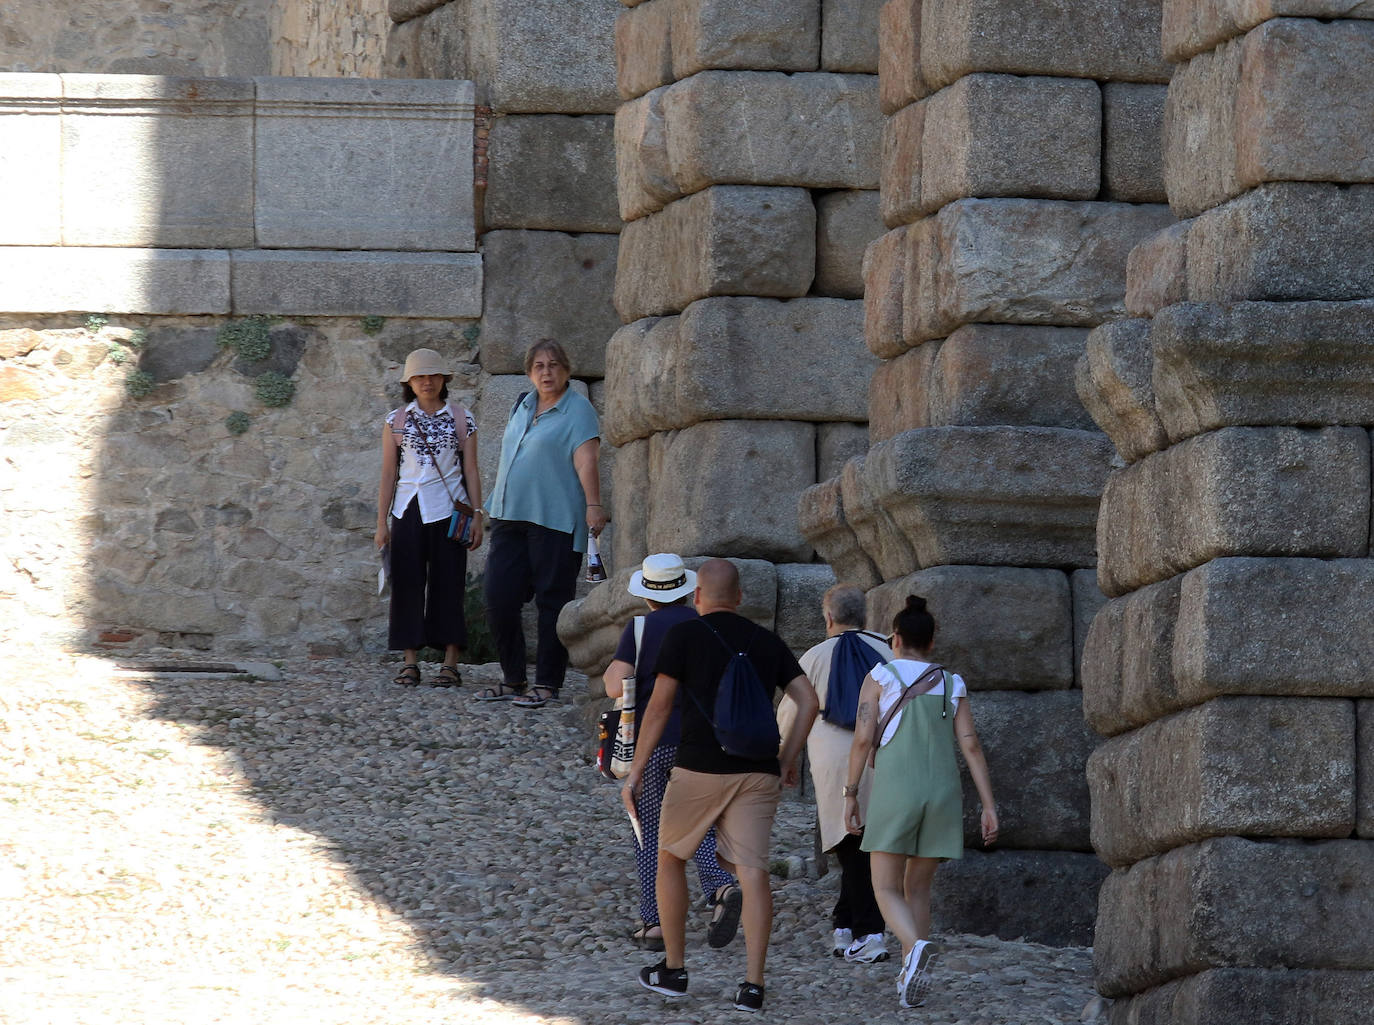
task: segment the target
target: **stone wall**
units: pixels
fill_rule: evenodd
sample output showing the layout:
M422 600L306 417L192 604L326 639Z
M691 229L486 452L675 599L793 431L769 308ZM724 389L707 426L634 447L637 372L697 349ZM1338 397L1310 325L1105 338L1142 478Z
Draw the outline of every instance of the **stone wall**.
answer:
M1374 24L1367 4L1219 5L1200 1L1166 4L1163 39L1174 68L1163 119L1165 181L1171 206L1184 220L1137 245L1128 262L1127 318L1094 330L1079 368L1079 393L1121 456L1106 485L1098 528L1099 578L1111 599L1093 621L1083 660L1085 708L1092 727L1109 738L1089 760L1093 845L1113 870L1102 891L1095 952L1099 989L1116 998L1112 1022L1312 1021L1350 1023L1366 1020L1374 981L1374 921L1367 895L1373 859L1374 654L1370 628L1370 427L1374 422L1366 360L1374 327L1374 268L1366 241L1374 202L1366 140L1374 126ZM1272 17L1275 8L1312 17Z
M1083 723L1077 666L1086 626L1103 598L1096 585L1094 527L1112 450L1075 395L1074 370L1090 328L1124 313L1127 254L1136 243L1174 220L1164 201L1159 129L1169 69L1158 54L1160 0L1087 0L1029 5L1006 0L889 0L880 11L881 205L886 232L868 247L864 263L865 339L878 364L869 389L869 448L801 496L801 531L842 578L869 588L870 626L885 630L908 593L923 594L937 619L936 657L966 675L1003 821L998 852L980 854L974 790L966 786L968 858L937 876L936 926L1059 942L1090 942L1101 864L1090 854L1089 805L1083 770L1095 739Z
M385 0L274 0L270 7L269 31L271 40L272 74L282 76L382 78L387 33L390 23Z
M84 0L80 3L56 3L51 0L5 0L0 17L0 72L77 72L195 76L252 76L272 73L269 15L276 0L122 0Z
M615 28L619 95L615 132L621 238L614 296L623 325L606 348L605 438L616 445L614 564L629 570L651 551L760 560L767 569L748 598L771 608L764 619L800 650L820 639L819 594L835 579L797 529L795 506L801 491L833 473L849 454L865 446L868 381L874 362L862 343L862 250L882 229L878 213L877 4L870 1L739 5L697 0L650 0L626 4ZM596 671L614 649L614 630L602 630L599 601L566 609L560 632L578 639L580 663Z
M431 345L460 366L454 396L470 404L476 392L475 343L483 287L472 212L472 83L0 74L0 187L18 213L0 223L0 442L6 450L4 563L0 570L0 613L9 629L133 648L159 644L232 652L339 651L384 645L385 604L375 594L374 524L382 415L401 401L394 377L407 350Z

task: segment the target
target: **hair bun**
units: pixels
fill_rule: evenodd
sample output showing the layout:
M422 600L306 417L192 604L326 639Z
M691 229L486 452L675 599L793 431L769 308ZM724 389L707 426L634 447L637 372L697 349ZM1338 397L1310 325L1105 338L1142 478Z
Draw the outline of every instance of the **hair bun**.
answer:
M914 595L909 595L906 601L906 609L911 611L922 612L926 611L927 605L926 599L920 596Z

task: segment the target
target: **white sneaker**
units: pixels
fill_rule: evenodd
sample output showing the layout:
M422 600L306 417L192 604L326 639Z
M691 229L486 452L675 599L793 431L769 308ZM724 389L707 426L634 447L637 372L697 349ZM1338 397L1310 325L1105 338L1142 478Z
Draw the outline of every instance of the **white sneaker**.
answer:
M833 956L837 958L845 956L846 951L853 941L852 931L849 929L840 929L838 928L833 931L833 943L832 952Z
M844 957L847 962L865 964L885 961L889 959L889 954L885 945L883 933L864 935L850 945L844 952Z
M928 941L918 941L904 961L903 968L898 980L898 989L901 1007L906 1008L919 1006L931 989L932 985L928 969L931 962L941 949L938 945Z

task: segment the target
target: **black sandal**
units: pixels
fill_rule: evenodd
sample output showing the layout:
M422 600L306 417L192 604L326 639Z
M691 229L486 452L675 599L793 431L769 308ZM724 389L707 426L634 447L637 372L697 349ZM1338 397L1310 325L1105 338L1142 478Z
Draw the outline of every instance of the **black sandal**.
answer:
M664 940L662 935L654 936L649 935L649 929L660 928L659 923L643 924L638 930L631 933L630 938L637 946L650 951L661 953L664 949Z
M419 686L422 682L418 664L412 663L406 663L400 673L399 673L392 679L394 684L406 686Z
M510 701L525 694L527 684L510 685L502 683L493 688L489 687L480 691L474 696L474 700L486 702L503 701Z
M455 665L441 664L438 675L430 680L431 686L445 688L455 688L462 686L462 679L458 669Z
M522 695L514 699L512 703L516 707L529 710L542 708L551 701L555 700L557 696L551 688L539 686L535 686L528 695Z
M736 883L722 885L713 896L714 912L708 930L708 946L717 949L727 946L737 934L743 903L742 891Z

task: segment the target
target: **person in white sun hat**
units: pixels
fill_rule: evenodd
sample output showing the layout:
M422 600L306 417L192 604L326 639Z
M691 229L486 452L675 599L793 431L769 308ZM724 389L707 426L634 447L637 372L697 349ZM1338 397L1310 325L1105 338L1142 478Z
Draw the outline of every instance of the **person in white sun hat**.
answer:
M644 558L641 569L632 574L627 589L630 594L643 599L651 610L648 615L636 617L623 630L612 662L603 676L608 697L621 697L625 678L634 677L636 734L655 685L654 667L660 644L669 627L698 616L690 601L696 586L696 573L687 569L678 554L660 553ZM637 806L644 843L635 850L640 886L640 926L630 937L643 948L662 952L664 945L655 891L658 862L658 829L661 805L675 759L681 731L681 707L675 709L647 764ZM738 927L742 898L735 880L717 861L715 829L711 829L698 847L693 858L706 902L715 909L708 935L708 944L719 947L729 943Z

